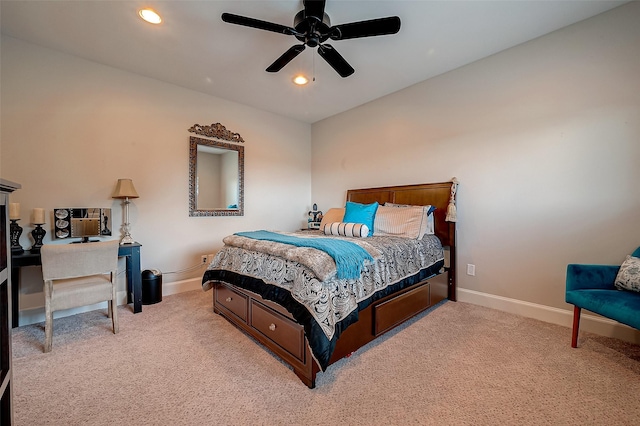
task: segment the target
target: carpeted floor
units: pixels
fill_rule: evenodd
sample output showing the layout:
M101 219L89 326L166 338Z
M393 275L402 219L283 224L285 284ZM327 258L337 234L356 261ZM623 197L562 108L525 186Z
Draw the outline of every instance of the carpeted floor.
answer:
M465 303L447 302L420 316L332 366L318 376L316 389L310 390L274 356L212 311L211 292L194 291L167 297L160 303L143 307L143 313L133 315L129 306L119 307L120 333L113 336L104 311L96 311L56 320L52 353L43 354L44 324L19 327L13 331L15 424L19 426L50 425L321 425L334 424L357 425L640 425L640 346L582 333L578 349L570 349L570 329Z

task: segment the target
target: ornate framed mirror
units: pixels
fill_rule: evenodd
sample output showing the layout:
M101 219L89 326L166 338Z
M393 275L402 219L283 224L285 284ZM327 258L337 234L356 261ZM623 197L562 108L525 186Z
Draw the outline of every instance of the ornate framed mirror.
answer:
M189 216L243 216L244 212L244 146L238 144L244 142L239 134L230 132L221 124L217 123L210 126L195 125L188 131L212 138L208 139L191 136L189 146Z

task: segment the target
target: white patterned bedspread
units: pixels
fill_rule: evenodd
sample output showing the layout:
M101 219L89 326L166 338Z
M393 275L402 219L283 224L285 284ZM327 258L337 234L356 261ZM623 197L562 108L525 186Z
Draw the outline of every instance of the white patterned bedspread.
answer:
M374 258L374 263L365 263L361 277L354 280L336 279L335 274L335 262L325 253L310 253L316 249L293 250L292 246L284 247L276 247L281 243L254 244L255 240L251 242L238 242L227 237L225 246L220 250L207 270L227 270L258 279L289 291L295 300L305 307L321 327L327 338L331 340L335 331L335 325L359 307L358 303L374 294L443 260L444 254L442 246L438 238L433 235L427 235L421 240L385 236L381 237L356 238L325 236L318 231L306 231L293 234L305 238L315 235L330 238L340 238L355 242L364 247ZM305 261L304 251L311 257L321 259L322 267ZM326 256L333 263L332 270L327 271ZM205 290L211 288L211 282L202 282Z

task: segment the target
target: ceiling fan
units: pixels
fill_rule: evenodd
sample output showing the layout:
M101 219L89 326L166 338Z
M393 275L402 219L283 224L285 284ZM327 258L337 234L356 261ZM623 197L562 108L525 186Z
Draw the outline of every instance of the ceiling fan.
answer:
M302 44L295 45L289 49L266 69L267 72L278 72L304 50L307 46L311 48L317 47L319 55L342 77L347 77L355 72L349 63L329 44L325 43L328 39L339 40L393 34L397 33L400 28L400 18L396 16L355 22L332 26L329 17L324 11L326 0L303 0L304 9L295 15L293 27L286 26L274 23L228 13L222 13L222 20L225 22L283 34L295 36Z

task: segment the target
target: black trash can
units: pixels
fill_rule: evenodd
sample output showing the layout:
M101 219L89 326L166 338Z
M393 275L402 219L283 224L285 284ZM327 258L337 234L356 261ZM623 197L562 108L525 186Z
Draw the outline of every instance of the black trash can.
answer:
M158 303L162 301L162 275L160 271L156 270L144 270L142 273L142 304L146 305Z

